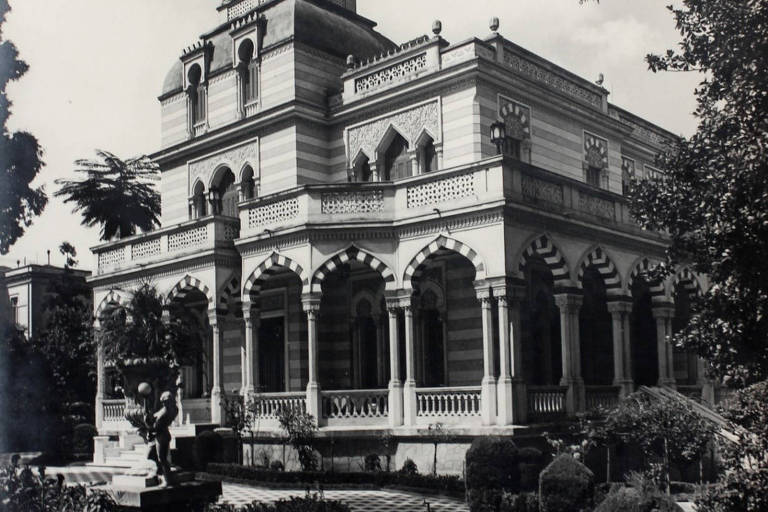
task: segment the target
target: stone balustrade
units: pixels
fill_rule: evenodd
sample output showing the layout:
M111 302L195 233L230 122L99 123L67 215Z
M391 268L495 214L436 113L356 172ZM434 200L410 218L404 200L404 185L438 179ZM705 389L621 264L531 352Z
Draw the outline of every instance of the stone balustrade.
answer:
M586 404L586 410L601 410L610 409L618 404L619 398L620 388L613 386L592 386L588 385L585 390Z
M254 417L258 420L277 420L282 412L288 410L292 410L300 412L306 412L306 394L301 392L294 393L262 393L255 395L252 399L252 409Z
M388 417L388 390L325 391L321 392L322 400L322 413L325 420L354 420L368 418L380 418L384 420Z
M211 249L239 238L239 223L238 219L210 216L145 234L127 238L91 249L98 259L98 274L101 275L155 263L192 253L198 253L202 250Z
M566 415L566 395L568 388L563 386L528 386L528 415L530 420L535 420L539 421L543 420L556 419Z
M420 388L416 389L417 417L437 419L444 421L451 418L481 417L481 387L472 387L426 388Z
M106 399L102 401L103 413L103 422L106 423L116 424L127 423L125 416L126 407L126 403L125 399Z

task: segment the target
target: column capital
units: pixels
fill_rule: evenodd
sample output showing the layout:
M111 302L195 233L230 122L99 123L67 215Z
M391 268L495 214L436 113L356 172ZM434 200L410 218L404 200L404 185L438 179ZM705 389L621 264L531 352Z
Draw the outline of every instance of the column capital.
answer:
M494 298L495 297L501 302L507 303L520 302L526 298L526 289L525 285L520 283L515 280L508 278L502 278L498 280L490 279L489 280Z
M493 298L492 289L490 285L487 281L483 280L484 281L475 281L474 286L477 298L483 306L491 304Z
M610 313L630 313L633 308L633 303L629 297L623 297L619 299L615 298L609 298L609 302L607 302L607 308Z
M311 293L302 295L301 299L303 310L307 313L316 313L320 310L321 294L319 293Z
M568 312L570 310L576 310L582 306L583 302L583 295L574 293L562 293L558 294L555 294L554 297L556 305L564 312Z
M652 305L652 314L655 319L670 319L674 317L675 309L674 304L667 302L663 303L657 303Z
M213 327L218 327L223 321L223 316L219 314L217 310L209 310L207 314L208 316L209 324Z

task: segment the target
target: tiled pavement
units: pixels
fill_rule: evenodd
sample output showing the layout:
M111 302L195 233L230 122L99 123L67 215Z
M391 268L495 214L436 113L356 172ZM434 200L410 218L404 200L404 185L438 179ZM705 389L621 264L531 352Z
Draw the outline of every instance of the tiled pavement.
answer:
M413 493L389 490L328 490L323 492L326 499L337 500L348 504L353 512L414 512L427 511L427 502L431 512L469 512L466 505L463 501L442 497L421 495ZM299 490L273 490L223 482L223 494L221 502L236 505L244 505L254 501L273 502L293 496L304 496L306 491ZM57 473L64 474L67 482L74 483L109 482L115 471L107 469L84 467L69 467L65 468L47 468L46 473L53 477Z

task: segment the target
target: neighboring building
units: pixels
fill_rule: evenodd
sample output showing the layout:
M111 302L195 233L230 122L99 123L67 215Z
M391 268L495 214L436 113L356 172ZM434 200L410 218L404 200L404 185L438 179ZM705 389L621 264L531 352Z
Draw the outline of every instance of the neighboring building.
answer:
M688 298L707 284L685 268L666 282L647 281L646 272L664 256L666 239L633 223L623 193L632 175L652 176L654 157L674 135L608 102L608 91L523 49L497 33L452 44L442 38L437 21L433 33L398 46L374 31L374 23L356 14L354 1L292 0L230 0L219 7L219 24L184 51L168 73L161 95L162 149L152 157L161 166L162 229L93 248L99 267L92 279L96 315L128 300L125 291L150 278L167 297L197 312L202 342L209 357L185 371L184 423L221 423L220 397L235 392L253 397L260 405L259 430L277 429L276 410L300 406L318 418L323 431L360 427L368 436L389 428L397 435L410 435L434 422L475 434L556 419L598 405L611 403L641 385L667 385L712 398L697 358L675 351L665 338L686 321ZM102 434L123 430L121 402L106 399L105 377L100 378L96 421Z
M0 268L0 289L5 296L1 300L7 312L8 319L24 331L25 335L28 339L37 336L45 326L46 315L45 302L51 291L51 283L68 273L72 278L80 280L85 286L85 280L92 272L74 269L68 269L47 265L24 265L26 266L11 269L6 267Z

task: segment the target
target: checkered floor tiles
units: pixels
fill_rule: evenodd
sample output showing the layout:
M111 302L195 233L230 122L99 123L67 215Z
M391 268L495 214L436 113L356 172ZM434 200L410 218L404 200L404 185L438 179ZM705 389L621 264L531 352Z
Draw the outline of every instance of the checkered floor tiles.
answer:
M458 500L435 496L424 496L400 491L348 490L328 490L323 493L326 499L341 501L349 505L353 512L416 512L427 511L426 501L431 512L469 512L466 504ZM271 490L241 485L224 483L223 488L223 496L221 502L236 505L243 505L254 501L273 502L293 496L303 496L306 492L294 490Z

